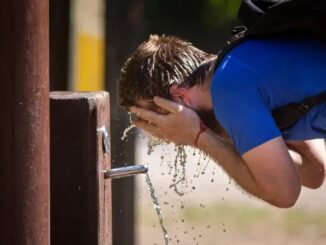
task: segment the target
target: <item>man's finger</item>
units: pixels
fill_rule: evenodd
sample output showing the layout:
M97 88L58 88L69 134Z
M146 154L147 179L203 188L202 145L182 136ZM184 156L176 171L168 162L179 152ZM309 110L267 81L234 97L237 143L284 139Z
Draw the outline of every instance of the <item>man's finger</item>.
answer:
M136 120L133 122L133 126L134 125L137 127L141 128L146 131L154 135L156 135L156 132L157 130L156 126L144 121L140 120Z
M137 116L138 117L149 122L156 124L160 115L153 111L138 107L134 106L130 107L130 113L135 113Z
M177 113L183 110L183 106L175 102L161 97L155 96L154 99L154 103L161 108L169 112L173 113Z

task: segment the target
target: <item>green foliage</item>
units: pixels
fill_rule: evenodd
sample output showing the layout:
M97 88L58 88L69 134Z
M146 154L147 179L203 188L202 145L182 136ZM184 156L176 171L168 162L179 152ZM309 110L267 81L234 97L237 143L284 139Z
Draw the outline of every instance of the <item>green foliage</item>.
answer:
M204 16L205 26L209 28L210 29L214 29L218 27L222 26L228 23L233 22L237 19L237 13L241 2L238 0L205 0L206 4L205 3L205 8L203 14Z
M145 0L144 16L145 22L145 29L147 33L164 33L175 34L179 36L191 36L206 35L210 32L216 32L216 29L226 25L228 26L237 19L237 14L240 3L240 0Z
M180 36L190 36L193 32L197 32L201 30L203 25L202 10L205 8L204 1L192 0L145 0L145 21L146 31L153 33L165 33L172 34Z
M226 41L230 38L232 26L237 25L237 13L241 0L144 0L144 33L143 40L147 39L149 34L161 34L174 35L192 42L196 46L208 52L215 53L224 46Z

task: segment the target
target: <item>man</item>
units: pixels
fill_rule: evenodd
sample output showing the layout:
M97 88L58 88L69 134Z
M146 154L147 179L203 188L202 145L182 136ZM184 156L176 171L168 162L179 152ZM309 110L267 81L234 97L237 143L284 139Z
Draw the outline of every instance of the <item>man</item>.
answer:
M263 40L247 40L230 51L214 70L216 56L205 53L186 42L175 37L151 36L148 41L140 45L122 69L119 84L120 104L127 110L137 115L135 125L162 139L179 144L195 146L208 154L244 189L255 196L275 206L286 208L294 205L300 193L301 187L317 188L321 186L324 180L325 173L326 153L323 138L326 138L326 102L314 107L291 128L280 131L276 126L271 114L272 110L290 103L301 102L304 98L326 91L326 45L313 38L280 37Z

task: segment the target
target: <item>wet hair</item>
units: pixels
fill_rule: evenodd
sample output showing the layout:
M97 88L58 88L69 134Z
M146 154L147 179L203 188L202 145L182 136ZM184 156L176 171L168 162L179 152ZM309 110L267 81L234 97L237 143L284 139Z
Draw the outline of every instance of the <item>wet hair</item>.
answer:
M151 35L148 41L143 42L135 51L126 62L121 70L121 74L118 81L119 95L119 102L122 107L127 110L139 100L152 100L154 96L159 96L171 99L169 92L169 87L173 84L190 87L204 82L207 72L211 71L215 62L216 56L207 53L194 47L192 44L179 38L171 36L164 36Z

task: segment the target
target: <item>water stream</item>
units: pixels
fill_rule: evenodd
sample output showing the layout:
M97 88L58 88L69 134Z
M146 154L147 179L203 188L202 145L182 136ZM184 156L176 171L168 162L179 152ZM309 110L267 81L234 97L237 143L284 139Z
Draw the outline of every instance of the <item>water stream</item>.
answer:
M146 174L146 182L147 182L150 193L153 203L154 208L159 218L159 222L162 229L165 243L165 245L168 245L169 243L169 239L168 235L167 230L163 222L163 216L161 210L161 208L159 204L158 199L155 193L154 188L152 183L148 171Z
M162 165L164 161L169 168L168 175L172 175L172 182L169 186L177 195L182 196L190 191L187 189L191 187L191 191L196 189L192 181L186 177L186 172L187 152L185 146L176 145L174 149L175 155L174 160L170 161L165 159L165 155L162 151L161 162ZM163 221L163 217L161 208L148 172L146 174L146 180L154 208L158 216L161 229L163 233L163 238L166 245L168 245L172 243L171 239L169 238L167 230ZM194 174L194 177L198 179L200 175L204 175L206 172L210 162L210 158L205 154L199 150L198 155L199 157L197 165L198 165L197 169ZM157 146L168 144L163 141L155 137L149 136L147 144L148 150L147 154L149 155L153 153ZM126 140L128 133L135 127L131 124L128 128L126 128L120 140ZM197 155L195 149L193 155L193 156ZM214 178L213 176L210 182L214 182ZM214 176L215 172L215 168L214 166L213 175ZM201 204L201 207L205 207L205 206ZM179 239L175 240L179 243ZM183 204L181 208L182 209L184 208Z

